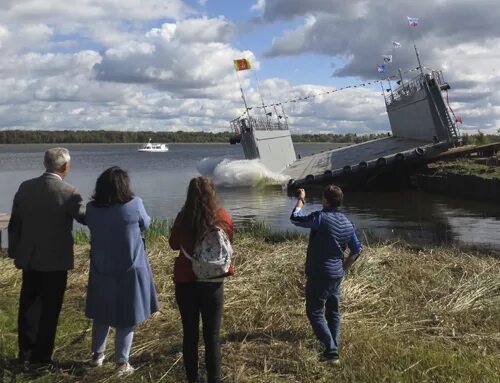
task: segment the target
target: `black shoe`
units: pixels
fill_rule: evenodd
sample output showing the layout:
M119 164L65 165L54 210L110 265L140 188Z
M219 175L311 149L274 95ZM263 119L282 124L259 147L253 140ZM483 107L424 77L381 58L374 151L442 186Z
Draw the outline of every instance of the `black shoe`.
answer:
M335 365L340 364L338 353L325 352L320 356L319 360L322 362L326 362L330 363L335 364Z
M32 351L30 350L26 350L20 352L17 360L19 364L24 364L30 361L32 353Z

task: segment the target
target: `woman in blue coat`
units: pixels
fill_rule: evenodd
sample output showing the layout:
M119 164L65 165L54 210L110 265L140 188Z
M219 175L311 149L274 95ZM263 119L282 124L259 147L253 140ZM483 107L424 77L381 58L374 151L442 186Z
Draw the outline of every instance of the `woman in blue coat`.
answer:
M110 327L115 327L115 358L118 368L118 375L127 375L135 371L128 361L133 337L133 328L158 310L157 298L151 271L144 245L142 232L149 226L151 220L146 212L141 199L134 196L130 189L129 177L125 171L118 167L111 167L102 173L97 180L94 194L86 209L86 221L91 233L91 249L89 279L86 306L86 316L93 319L92 338L92 355L91 365L98 366L103 364L107 338Z

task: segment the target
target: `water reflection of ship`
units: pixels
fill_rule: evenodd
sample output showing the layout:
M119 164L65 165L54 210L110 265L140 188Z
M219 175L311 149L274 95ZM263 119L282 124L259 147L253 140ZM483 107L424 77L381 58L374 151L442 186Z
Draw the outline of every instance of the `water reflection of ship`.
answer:
M295 152L286 118L276 122L267 117L254 117L249 114L231 121L233 134L230 139L231 144L241 143L244 154L246 159L259 159L271 170L282 173L290 178L288 187L292 189L306 185L314 185L334 182L346 188L355 189L399 189L402 182L409 182L409 176L417 168L431 161L439 155L460 142L455 124L450 115L442 93L451 87L443 79L442 71L420 69L420 74L406 83L401 76L399 87L393 90L384 98L391 128L392 136L349 146L301 158Z

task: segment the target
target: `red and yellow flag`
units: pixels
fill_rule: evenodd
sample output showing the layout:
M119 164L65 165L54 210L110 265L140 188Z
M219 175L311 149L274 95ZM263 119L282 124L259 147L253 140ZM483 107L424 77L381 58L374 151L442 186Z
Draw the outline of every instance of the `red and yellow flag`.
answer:
M238 71L246 70L251 69L252 66L250 60L245 58L241 59L239 59L233 60L235 70Z

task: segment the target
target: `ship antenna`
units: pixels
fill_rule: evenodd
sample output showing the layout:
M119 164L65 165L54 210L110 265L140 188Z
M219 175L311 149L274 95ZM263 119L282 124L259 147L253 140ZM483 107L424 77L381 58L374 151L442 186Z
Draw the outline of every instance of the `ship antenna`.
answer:
M420 69L422 75L424 74L422 65L421 63L419 54L415 41L413 41L414 45L414 47L417 59L418 65Z
M410 34L412 38L413 44L417 59L418 65L420 69L422 75L424 75L423 68L421 63L419 54L415 41L414 35L411 31L412 28L416 28L418 24L418 18L413 18L407 17L408 19L408 26L410 30Z
M259 83L256 72L254 72L254 77L255 79L258 92L261 99L262 107L264 111L264 113L266 117L267 124L269 125L269 117L267 114L267 112L263 97L262 92L261 92Z

